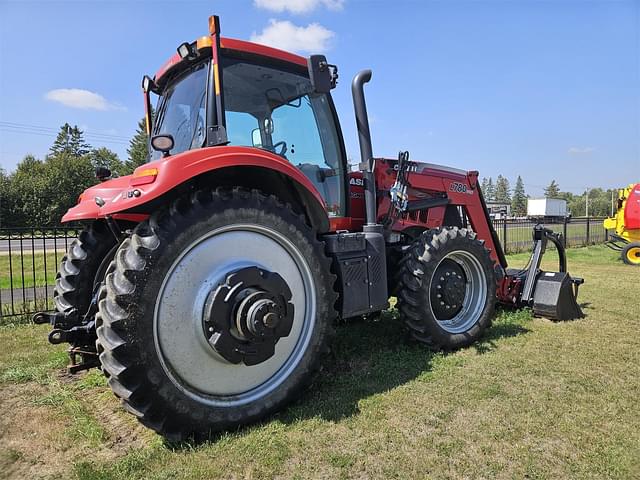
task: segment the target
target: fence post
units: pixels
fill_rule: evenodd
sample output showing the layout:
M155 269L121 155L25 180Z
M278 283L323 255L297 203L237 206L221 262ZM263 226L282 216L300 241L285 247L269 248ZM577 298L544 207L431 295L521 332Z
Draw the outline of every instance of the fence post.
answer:
M590 243L590 217L587 217L586 222L587 222L586 227L586 245L589 245Z
M566 249L567 245L567 219L566 215L563 220L563 245Z
M504 253L506 254L508 250L507 241L507 219L505 218L501 221L503 221L503 233L504 249Z

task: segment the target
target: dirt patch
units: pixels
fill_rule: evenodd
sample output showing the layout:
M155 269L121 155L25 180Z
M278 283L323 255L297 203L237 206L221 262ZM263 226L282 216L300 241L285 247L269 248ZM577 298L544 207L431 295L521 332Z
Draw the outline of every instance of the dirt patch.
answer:
M149 445L154 436L154 434L137 421L133 416L124 411L119 402L110 391L99 391L96 389L88 392L84 398L90 406L91 412L97 421L105 430L107 434L107 438L104 447L117 456L123 455L132 449L140 449Z
M49 407L33 405L33 399L45 393L45 388L37 385L28 384L26 385L3 385L0 395L0 429L0 476L4 478L41 478L58 475L68 469L69 452L60 452L61 434L65 428L65 419L54 412Z
M75 398L81 398L87 412L105 432L99 443L81 438L71 438L68 432L75 420L61 407L35 405L34 400L49 394L48 387L30 383L19 385L3 385L0 394L0 450L0 478L30 479L67 477L74 463L87 459L101 462L118 459L134 449L144 448L153 438L153 434L145 429L132 417L122 410L118 402L106 388L95 388L74 392ZM67 389L74 383L74 378L58 378Z

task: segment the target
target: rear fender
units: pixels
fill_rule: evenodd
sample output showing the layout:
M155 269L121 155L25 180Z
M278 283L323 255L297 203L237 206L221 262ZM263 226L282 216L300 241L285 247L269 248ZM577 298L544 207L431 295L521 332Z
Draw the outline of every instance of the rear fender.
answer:
M284 201L291 203L307 216L309 223L323 233L329 230L329 222L324 200L311 181L298 169L282 157L256 148L227 146L205 148L186 152L149 163L137 168L133 175L112 179L87 189L81 196L77 205L69 210L63 218L63 222L90 220L126 214L148 215L176 197L194 188L222 186L239 186L259 189L268 194L275 194ZM135 185L143 179L149 183Z

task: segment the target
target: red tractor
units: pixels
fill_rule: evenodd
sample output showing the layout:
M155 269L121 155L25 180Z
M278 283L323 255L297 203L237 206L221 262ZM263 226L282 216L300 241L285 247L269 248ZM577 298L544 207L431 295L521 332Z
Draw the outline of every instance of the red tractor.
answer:
M353 80L352 89L361 153L359 171L350 173L341 131L330 92L336 85L337 68L318 55L307 58L252 43L220 37L219 19L214 16L209 20L209 35L183 45L153 78L144 76L143 87L152 159L128 176L110 179L109 171L97 172L101 183L86 190L62 220L88 224L62 261L56 280L55 311L38 313L33 321L52 324L51 343L70 342L71 372L101 366L113 391L143 424L172 439L198 436L252 422L282 408L307 386L329 347L336 320L377 313L389 307L388 298L396 295L399 314L411 335L431 348L449 350L471 344L490 326L497 301L515 307L532 306L534 313L559 320L583 316L575 299L581 280L569 277L560 236L539 226L534 230L535 249L528 269L509 270L478 185L478 172L410 161L405 151L395 160L373 157L363 87L372 71L361 71ZM539 262L549 240L560 253L560 273L541 272ZM151 119L151 93L158 95L155 118Z

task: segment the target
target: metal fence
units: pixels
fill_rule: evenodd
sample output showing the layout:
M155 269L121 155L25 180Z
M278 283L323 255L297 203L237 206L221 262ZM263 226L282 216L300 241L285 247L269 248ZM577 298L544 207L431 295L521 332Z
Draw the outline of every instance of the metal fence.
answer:
M576 217L568 219L543 223L545 227L562 234L565 246L572 247L604 243L608 240L608 233L603 226L604 217ZM530 219L494 219L493 224L500 241L506 253L514 253L530 251L532 244L532 230L535 225L542 222Z
M27 317L36 311L52 308L55 277L61 259L80 231L76 228L15 228L11 229L0 229L0 324Z
M61 259L79 232L79 228L22 228L18 229L0 229L0 325L17 321L24 321L37 311L53 308L53 292L56 273ZM608 236L602 225L602 218L573 218L559 223L545 223L545 226L563 234L566 246L570 247L601 243L607 240ZM526 219L493 220L495 229L506 253L516 253L530 250L532 243L532 229L537 222Z

